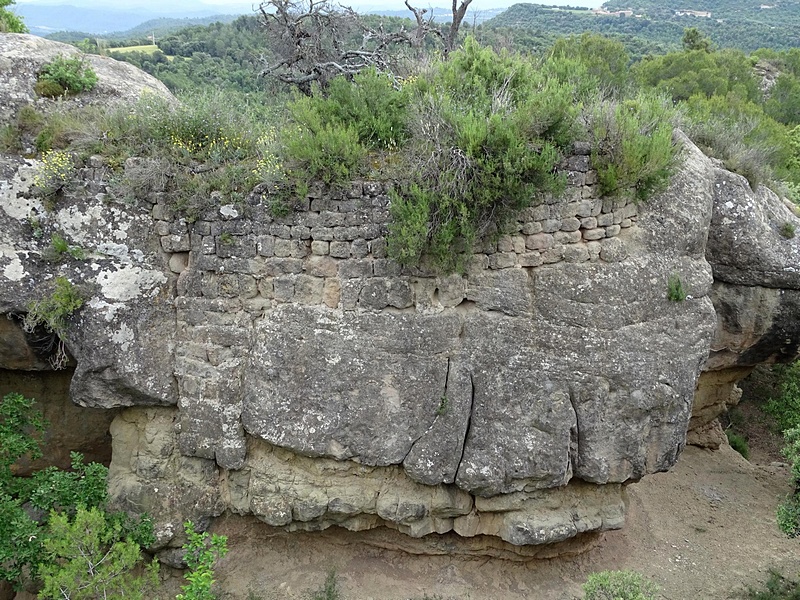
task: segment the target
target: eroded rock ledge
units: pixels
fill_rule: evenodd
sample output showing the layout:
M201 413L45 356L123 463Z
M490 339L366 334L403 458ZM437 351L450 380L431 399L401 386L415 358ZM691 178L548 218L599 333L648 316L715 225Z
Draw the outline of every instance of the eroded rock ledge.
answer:
M385 256L389 201L385 184L361 181L345 192L311 191L287 218L273 219L259 194L240 205L223 203L191 224L171 210L167 193L157 193L140 207L115 203L107 193L110 171L94 156L82 171L83 187L48 211L28 193L36 161L3 156L0 169L0 314L21 315L30 301L47 293L53 276L62 275L83 289L89 301L73 321L66 343L77 364L70 391L74 402L87 408L124 409L112 424L111 494L118 505L155 516L164 557L180 542L181 522L188 518L202 524L226 511L250 515L288 530L320 530L335 524L356 530L385 526L416 537L437 533L500 538L504 550L551 544L622 526L626 484L673 465L686 441L687 427L708 431L735 391L735 383L754 363L792 358L798 351L798 243L778 235L781 224L798 219L769 191L751 192L745 180L718 168L680 133L684 163L667 191L641 207L597 197L596 177L580 147L561 165L570 181L566 194L522 212L507 234L477 250L465 274L443 277L422 269L404 269ZM46 261L47 247L54 231L85 250L87 260ZM0 368L39 369L47 365L33 347L0 354ZM690 296L682 303L667 300L667 281L677 275ZM22 339L13 319L2 335Z

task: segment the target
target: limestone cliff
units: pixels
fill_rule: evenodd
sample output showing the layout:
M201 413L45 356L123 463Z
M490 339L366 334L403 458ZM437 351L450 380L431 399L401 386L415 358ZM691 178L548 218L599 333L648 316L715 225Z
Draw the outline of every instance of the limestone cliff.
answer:
M46 369L41 349L1 342L26 339L15 327L30 301L47 294L53 277L61 274L83 289L89 300L73 320L65 341L76 365L70 395L79 406L122 410L112 424L111 495L119 506L152 514L158 520L159 548L172 547L186 517L202 523L228 510L292 530L317 530L336 524L353 530L387 526L416 537L452 531L463 537L495 536L533 556L529 548L623 525L625 484L672 466L685 443L689 423L706 430L730 400L736 381L756 363L791 359L797 352L800 243L779 236L780 225L798 220L769 189L750 190L745 179L718 168L677 131L683 145L682 166L667 191L641 206L599 196L589 158L579 144L562 165L570 183L565 195L521 212L508 234L476 251L465 274L443 277L418 269L404 269L385 256L389 198L385 183L357 182L341 193L312 188L287 217L273 218L259 193L243 204L222 203L190 224L174 211L164 193L137 207L115 202L105 194L111 171L95 156L82 169L83 188L47 211L28 191L37 161L5 156L0 161L0 308L12 325L0 328L0 368ZM56 230L87 253L86 260L46 261L46 246ZM667 299L668 280L678 276L689 295L682 303ZM34 219L42 235L33 237Z

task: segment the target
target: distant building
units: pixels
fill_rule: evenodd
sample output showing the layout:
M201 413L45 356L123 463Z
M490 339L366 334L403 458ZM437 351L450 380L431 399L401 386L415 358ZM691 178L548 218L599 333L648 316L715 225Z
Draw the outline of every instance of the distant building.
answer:
M676 16L688 16L704 18L711 18L711 12L707 11L683 10L676 10L675 13Z
M608 11L604 9L593 9L591 12L596 15L601 16L629 17L633 16L633 10Z

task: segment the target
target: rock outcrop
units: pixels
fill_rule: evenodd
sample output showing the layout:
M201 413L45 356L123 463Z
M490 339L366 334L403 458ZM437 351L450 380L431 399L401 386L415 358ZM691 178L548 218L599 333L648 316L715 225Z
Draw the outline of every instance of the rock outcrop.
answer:
M550 544L623 525L626 483L671 467L686 442L687 428L708 429L730 399L735 383L755 363L791 359L797 351L797 243L778 234L783 221L798 221L768 189L751 192L745 179L719 169L679 132L684 162L667 191L641 206L600 197L588 155L577 153L563 162L570 184L565 195L523 211L507 233L476 251L465 275L439 276L422 269L404 269L386 257L385 240L389 198L385 184L361 181L339 194L312 188L287 217L275 218L257 193L242 204L222 204L191 223L175 213L163 193L138 207L114 203L105 194L109 172L96 156L82 170L83 187L48 211L27 193L37 161L2 157L0 187L0 314L23 315L29 302L48 293L55 275L67 277L88 297L64 339L76 366L70 394L79 406L124 410L114 419L110 490L116 505L156 516L160 550L179 544L180 523L189 517L201 524L228 510L292 530L319 530L335 524L355 530L385 526L416 537L453 531L461 536L496 536L515 548ZM0 368L43 368L46 358L34 345L9 352L0 340ZM87 259L48 263L45 250L53 231L84 249ZM689 295L680 303L667 299L668 280L678 277ZM12 319L2 338L23 338ZM32 217L43 234L32 236Z

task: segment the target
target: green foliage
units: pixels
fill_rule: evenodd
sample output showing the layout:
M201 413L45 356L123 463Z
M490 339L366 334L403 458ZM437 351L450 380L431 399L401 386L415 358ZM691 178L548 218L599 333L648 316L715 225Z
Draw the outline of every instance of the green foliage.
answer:
M48 531L49 523L35 520L26 505L45 511L62 510L65 520L80 508L93 508L104 504L107 496L106 488L107 468L97 463L84 464L80 454L72 453L72 471L61 471L53 467L37 472L31 477L14 477L11 466L24 456L32 460L41 456L40 439L46 425L40 413L33 408L34 401L15 393L5 395L0 406L0 577L19 587L25 576L35 578L41 566L45 564L43 543ZM132 521L122 514L106 517L119 529L140 543L152 543L152 525L147 521Z
M708 97L733 95L744 100L755 102L761 98L758 83L753 73L750 60L741 51L727 50L708 52L702 49L683 52L675 52L642 61L634 66L634 73L642 88L652 88L670 95L674 101L687 100L697 94Z
M75 173L75 169L72 158L69 153L59 150L48 150L43 155L39 166L33 180L33 183L40 195L45 198L51 198L63 190L71 181Z
M98 598L118 600L123 599L142 600L149 599L158 582L158 562L154 558L143 574L136 574L135 569L143 559L140 544L127 534L120 519L110 518L101 509L79 507L73 520L65 514L51 513L47 534L43 544L46 559L39 572L43 585L38 597L44 599L92 600Z
M798 581L786 578L776 571L770 570L769 577L762 590L749 589L746 597L750 600L800 600L800 584Z
M185 577L188 583L182 586L182 593L177 595L176 600L214 600L215 596L211 590L214 583L214 563L227 554L227 538L216 534L210 535L206 532L200 533L195 531L192 521L186 521L184 525L188 541L182 548L187 552L184 559L189 569Z
M36 90L41 95L49 95L56 96L64 93L75 94L88 91L94 88L97 82L97 76L93 69L85 63L83 58L69 58L59 55L43 67L38 76L38 82L49 82L51 91L56 89L53 84L62 90L56 94L48 94L43 91L49 89L44 84Z
M34 86L34 90L38 95L42 97L57 98L65 94L66 90L57 82L51 79L38 79Z
M698 95L691 98L685 105L687 118L687 134L708 154L722 160L727 168L746 177L753 187L773 179L787 179L793 176L788 167L791 151L791 140L786 128L767 116L760 105L730 94L726 96L715 96L708 98Z
M785 445L782 452L790 464L791 472L790 476L796 492L789 495L779 507L777 513L777 523L783 533L792 538L800 536L800 488L800 426L795 426L784 431Z
M50 260L58 262L64 259L65 255L68 255L77 260L82 260L85 258L85 254L83 250L80 246L70 245L66 239L58 233L54 233L51 238L51 243L46 256Z
M712 47L711 40L696 28L686 28L682 40L682 44L685 51L699 51L710 52Z
M630 73L629 67L630 57L622 42L599 35L586 32L579 36L562 37L557 39L550 52L552 57L563 60L568 59L575 59L586 67L587 74L594 79L610 93L619 92L627 87L629 83Z
M597 169L601 194L606 195L617 195L642 201L665 188L675 167L678 147L673 141L673 122L676 114L669 101L659 95L640 93L632 99L621 101L603 100L587 108L588 127L592 138L592 164Z
M800 361L787 365L776 365L773 369L778 375L780 382L779 386L780 394L775 398L771 398L764 406L765 412L774 418L778 427L781 432L800 427Z
M0 0L0 33L27 33L28 31L21 18L7 9L8 6L15 4L15 0Z
M0 406L0 486L7 490L12 478L11 466L21 458L25 456L34 459L41 457L41 438L46 426L46 422L40 412L33 409L36 400L26 398L18 393L9 393L3 397Z
M338 580L338 578L335 570L328 571L328 573L324 582L320 588L312 592L307 596L308 600L342 600L342 595Z
M462 50L452 53L448 61L437 65L410 85L411 100L409 121L410 139L403 152L404 184L391 205L392 220L388 242L390 256L405 264L417 264L426 254L436 267L446 271L461 270L475 240L494 234L511 214L547 193L556 193L563 189L563 181L554 173L561 151L576 135L575 87L535 69L531 61L505 53L498 54L468 38Z
M640 574L633 571L604 571L591 574L583 586L585 600L655 600L658 589L656 585L646 579Z
M795 237L796 227L792 222L786 221L781 226L779 230L780 235L787 239L791 239Z
M78 289L66 277L60 276L55 279L53 291L49 296L29 303L27 312L23 321L23 327L26 332L32 332L38 327L42 327L57 338L55 351L50 358L51 363L56 369L65 367L68 359L63 340L66 334L68 326L68 319L83 306L84 298Z
M667 299L674 302L681 302L685 300L687 296L687 294L683 287L680 277L677 273L672 273L669 278L667 285Z
M746 438L742 434L727 428L725 432L730 446L744 458L749 459L749 447Z
M25 328L31 330L37 326L42 325L48 330L60 336L65 335L68 326L67 321L75 312L83 306L84 300L77 288L65 277L61 276L55 279L54 290L48 297L32 302L28 305L28 312L25 317Z

